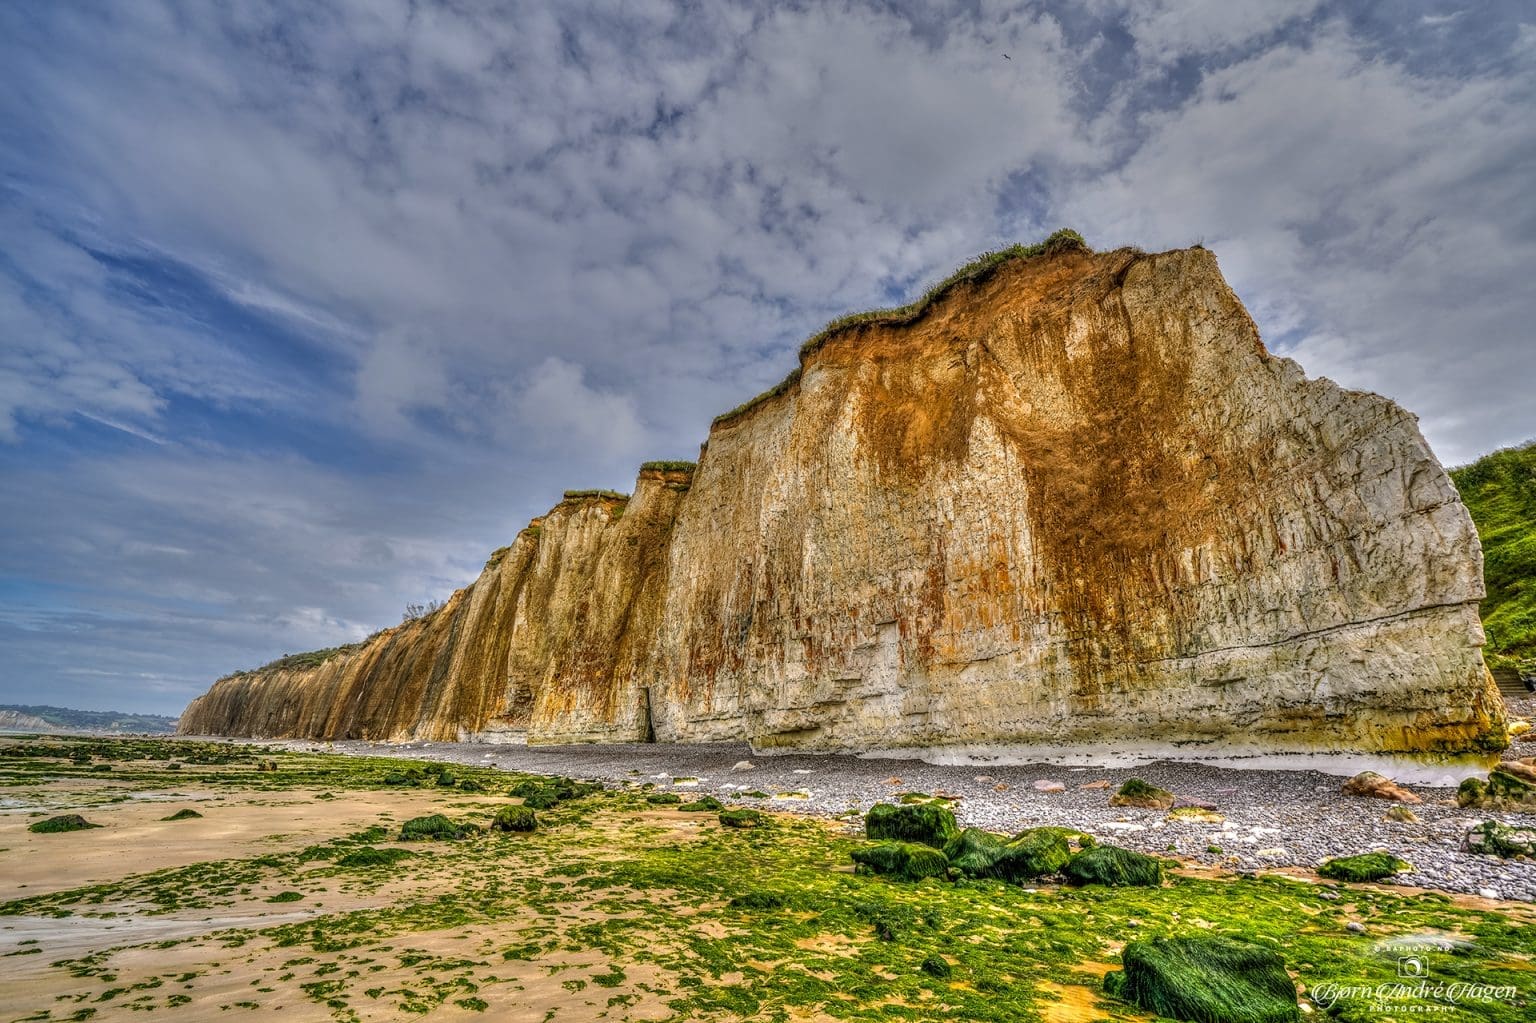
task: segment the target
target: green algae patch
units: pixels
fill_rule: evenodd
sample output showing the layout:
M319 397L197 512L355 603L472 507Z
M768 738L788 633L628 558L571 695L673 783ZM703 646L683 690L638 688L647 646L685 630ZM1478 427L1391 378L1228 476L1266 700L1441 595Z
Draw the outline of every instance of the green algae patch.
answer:
M881 803L872 807L865 817L866 836L873 841L885 840L903 842L918 842L941 850L961 833L952 811L945 806L930 801L916 804L896 805Z
M1081 886L1097 884L1112 887L1158 887L1163 881L1161 861L1151 856L1114 846L1103 845L1082 851L1065 863L1062 872L1070 883Z
M1373 852L1346 857L1339 857L1328 860L1318 867L1318 875L1329 879L1348 882L1372 882L1387 879L1400 872L1412 870L1412 866L1407 862L1384 852Z
M1274 950L1252 943L1219 936L1196 936L1135 941L1128 944L1122 952L1123 971L1107 974L1103 983L1106 993L1162 1017L1199 1023L1298 1023L1301 1014L1295 986L1287 972L1284 958Z
M942 851L920 843L891 841L854 849L850 855L858 866L871 872L906 881L915 881L930 877L945 877L949 868L949 862Z
M336 860L336 866L344 868L359 868L377 866L391 866L414 855L408 850L391 847L382 848L366 846L348 852Z
M726 806L713 796L706 795L697 800L678 806L678 811L691 813L702 812L716 812L724 810Z
M42 834L71 832L99 828L104 826L87 821L83 816L77 814L69 814L52 817L29 825L27 831Z

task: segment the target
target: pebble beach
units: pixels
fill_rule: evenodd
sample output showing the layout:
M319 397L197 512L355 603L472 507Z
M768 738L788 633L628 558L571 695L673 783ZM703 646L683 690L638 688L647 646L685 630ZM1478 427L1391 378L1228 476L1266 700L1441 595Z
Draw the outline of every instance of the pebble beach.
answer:
M1314 868L1327 858L1383 849L1411 863L1414 869L1397 877L1398 884L1491 898L1536 901L1536 862L1463 852L1461 839L1472 825L1491 818L1513 825L1536 826L1536 814L1462 809L1456 805L1454 788L1412 785L1422 802L1411 806L1415 821L1389 820L1390 801L1341 794L1341 776L1310 770L1242 769L1173 761L1109 768L1044 764L951 766L909 760L837 755L756 755L745 743L534 746L439 742L405 743L284 741L273 745L373 756L395 756L596 780L615 787L648 785L692 798L706 793L728 803L843 820L855 831L868 807L910 792L947 796L961 825L1008 833L1039 825L1070 826L1125 847L1231 871ZM1174 793L1180 805L1211 808L1211 821L1171 819L1168 811L1109 806L1109 795L1132 776ZM1509 702L1511 719L1536 715L1536 698ZM1505 757L1536 755L1536 741L1515 741Z

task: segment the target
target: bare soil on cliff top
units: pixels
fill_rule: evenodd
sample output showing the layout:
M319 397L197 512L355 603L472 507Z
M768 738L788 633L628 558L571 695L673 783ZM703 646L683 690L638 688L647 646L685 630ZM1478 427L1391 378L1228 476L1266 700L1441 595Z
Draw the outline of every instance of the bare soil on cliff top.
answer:
M1367 986L1396 979L1391 939L1453 934L1469 942L1460 953L1433 956L1429 968L1444 982L1496 984L1508 992L1492 1002L1444 1007L1437 1020L1525 1020L1536 1003L1536 907L1377 885L1341 885L1186 860L1160 889L1115 889L929 880L913 884L853 873L850 852L864 843L856 819L771 812L807 801L732 796L770 811L759 828L728 828L714 811L684 811L654 798L694 799L709 783L690 775L631 779L627 788L563 787L529 834L488 830L496 810L524 801L512 790L554 792L547 782L490 767L180 741L0 739L0 1020L237 1019L272 1011L294 1020L980 1020L1148 1020L1100 988L1128 940L1159 934L1219 933L1275 945L1304 993L1327 983ZM468 829L460 840L400 841L403 823L434 813ZM31 833L29 824L74 812L100 827L65 833ZM1343 1019L1385 1019L1346 999ZM203 816L163 820L186 808Z

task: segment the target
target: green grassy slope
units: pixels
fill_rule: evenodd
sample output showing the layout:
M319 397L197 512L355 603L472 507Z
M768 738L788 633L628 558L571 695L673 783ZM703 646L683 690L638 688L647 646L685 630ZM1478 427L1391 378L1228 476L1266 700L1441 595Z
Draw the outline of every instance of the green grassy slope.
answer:
M1488 593L1481 610L1488 639L1485 655L1491 667L1519 666L1526 671L1536 671L1536 442L1494 452L1467 466L1451 470L1451 475L1476 524L1484 548L1485 574Z

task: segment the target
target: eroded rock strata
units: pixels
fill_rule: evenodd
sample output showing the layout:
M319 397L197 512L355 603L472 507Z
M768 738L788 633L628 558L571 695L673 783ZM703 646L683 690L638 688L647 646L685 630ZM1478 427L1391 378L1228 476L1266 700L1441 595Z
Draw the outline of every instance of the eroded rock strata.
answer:
M632 497L574 492L490 559L481 577L428 618L399 626L317 667L223 678L181 716L183 732L328 738L526 738L528 742L749 739L760 748L855 750L937 747L1178 745L1198 755L1238 747L1276 752L1477 752L1503 743L1503 714L1480 655L1481 551L1470 518L1407 411L1380 396L1345 390L1269 353L1208 250L1151 254L1074 250L1008 261L951 287L918 315L850 325L809 345L788 385L715 423L696 469L646 467Z

